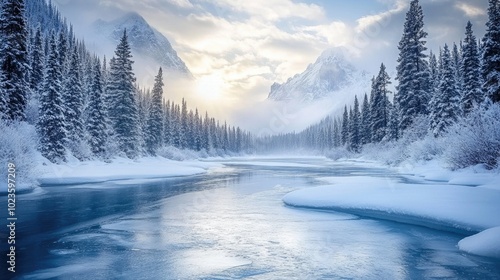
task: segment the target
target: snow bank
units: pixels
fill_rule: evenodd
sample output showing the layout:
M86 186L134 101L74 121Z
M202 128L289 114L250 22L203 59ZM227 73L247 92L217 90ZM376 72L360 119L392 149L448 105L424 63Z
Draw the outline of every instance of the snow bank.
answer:
M459 249L466 252L477 255L488 257L496 258L500 259L500 226L488 229L472 236L467 237L461 240L458 244Z
M402 184L392 177L385 178L367 177L339 177L323 178L334 185L323 186L303 189L288 193L283 199L285 204L293 206L318 208L338 210L369 216L394 220L438 228L445 228L459 232L476 232L500 225L500 191L489 188L477 188L465 186L438 184Z
M329 185L303 189L291 192L283 198L284 203L291 206L336 210L369 217L396 221L463 233L478 233L460 240L458 245L459 249L469 253L489 257L500 258L500 185L500 175L498 170L487 170L481 165L455 171L450 171L444 168L438 161L434 160L423 164L405 164L396 168L401 173L405 173L401 177L417 183L411 184L399 182L396 177L322 177L316 179ZM371 161L369 165L378 165Z
M147 157L136 160L121 158L114 159L112 163L107 163L99 161L90 161L82 162L76 161L61 165L47 163L43 168L42 175L37 180L42 184L76 184L101 182L113 180L144 179L149 179L162 178L176 176L184 176L205 173L209 169L223 166L217 163L204 162L195 160L187 161L175 161L159 157Z

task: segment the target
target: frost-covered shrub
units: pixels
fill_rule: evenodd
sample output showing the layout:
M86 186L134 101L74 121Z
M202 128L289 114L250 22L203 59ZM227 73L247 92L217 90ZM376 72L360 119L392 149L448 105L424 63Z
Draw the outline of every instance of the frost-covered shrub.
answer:
M405 143L407 144L412 143L418 140L421 140L428 136L429 133L430 121L429 117L424 115L418 115L413 121L411 125L405 130L399 142Z
M0 162L3 166L0 167L0 178L4 179L7 178L7 164L10 162L15 164L16 168L16 186L19 188L34 187L36 184L36 173L37 163L41 156L37 149L37 136L35 127L25 122L6 122L0 120ZM1 186L0 192L7 192L7 185L2 183Z
M445 153L446 160L452 169L457 169L480 164L484 164L488 169L492 169L498 166L500 158L500 104L493 104L488 106L484 106L479 109L472 112L466 117L451 127L446 135L447 147Z
M363 147L363 156L369 159L380 161L390 165L396 165L404 161L408 161L415 162L431 160L443 153L443 139L435 138L429 133L429 117L420 115L416 118L410 127L406 130L401 138L396 141L383 141L379 143L374 143L368 144Z
M343 158L349 158L353 157L353 153L348 150L344 147L339 147L331 150L326 153L326 156L331 159L336 160Z
M157 155L163 157L174 160L180 161L185 160L196 159L200 157L200 153L195 151L186 149L182 149L182 150L172 146L165 146L167 147L162 147L157 151Z
M417 140L406 146L405 153L408 157L410 159L417 162L422 161L428 161L433 159L443 154L444 150L446 144L443 138L436 138L432 135L428 134L424 139Z
M389 165L394 165L398 164L406 159L405 153L404 152L405 146L398 142L382 142L378 143L374 143L366 144L363 148L363 156L368 159L377 161L382 162Z

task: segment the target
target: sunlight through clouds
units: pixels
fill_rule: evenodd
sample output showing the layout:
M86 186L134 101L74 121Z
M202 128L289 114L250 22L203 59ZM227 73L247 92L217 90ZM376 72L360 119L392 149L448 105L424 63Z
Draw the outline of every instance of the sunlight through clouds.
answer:
M190 104L196 103L204 87L216 88L210 93L205 93L202 103L217 107L219 112L234 112L244 105L265 100L274 81L280 83L305 70L325 49L337 46L343 46L349 49L353 65L375 74L382 61L387 65L389 72L394 71L397 57L397 43L400 39L404 17L409 1L405 0L362 0L354 2L335 0L256 0L252 1L234 0L150 0L142 1L120 0L113 1L105 0L53 0L59 6L64 15L74 20L86 21L88 25L98 18L109 20L130 11L135 11L144 17L149 24L166 36L197 81L193 86L168 89L172 97L179 98L188 91L194 91L186 96L195 99ZM421 0L424 11L426 29L429 33L428 48L435 51L445 43L459 42L464 35L463 16L471 17L478 39L484 34L484 20L487 1ZM179 83L166 81L172 87Z

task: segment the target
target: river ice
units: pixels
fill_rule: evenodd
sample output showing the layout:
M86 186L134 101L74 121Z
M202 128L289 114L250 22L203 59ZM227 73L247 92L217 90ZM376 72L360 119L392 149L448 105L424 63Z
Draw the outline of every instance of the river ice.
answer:
M334 175L347 181L353 177L368 178L381 183L408 179L386 169L374 167L364 167L349 163L341 164L318 158L282 159L286 163L294 162L298 164L251 164L232 161L227 170L221 169L202 175L158 181L138 181L128 184L101 183L98 188L91 184L66 186L60 185L42 187L43 191L37 197L31 196L18 205L26 218L24 228L20 228L20 242L27 244L19 259L22 279L48 279L52 278L73 279L324 279L341 278L364 279L414 279L438 277L461 279L476 277L486 279L499 278L500 269L495 261L460 252L456 245L465 235L339 212L289 207L283 204L282 198L290 192L312 190L325 182L316 180Z

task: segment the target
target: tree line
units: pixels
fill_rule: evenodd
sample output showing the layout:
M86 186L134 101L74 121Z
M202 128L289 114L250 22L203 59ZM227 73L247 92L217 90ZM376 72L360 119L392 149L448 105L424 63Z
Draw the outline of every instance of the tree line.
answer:
M312 148L322 151L343 147L353 152L360 153L364 144L396 141L406 133L411 133L414 126L427 125L428 131L435 137L442 137L451 126L460 120L468 117L471 113L500 101L500 4L498 0L490 0L485 35L480 41L475 38L470 20L465 27L465 36L458 46L454 43L451 47L446 44L440 49L437 56L431 51L427 56L425 42L427 34L424 30L423 10L418 0L412 0L406 16L403 34L398 46L399 53L396 78L398 82L394 95L390 90L391 79L383 62L377 76L373 77L370 95L364 94L361 101L356 96L352 105L346 105L341 116L328 116L319 123L311 126L299 133L289 133L263 139L267 146L260 148L266 150L279 149L284 146L296 148Z
M221 124L205 112L204 117L196 110L189 109L185 100L178 104L163 97L163 73L160 67L152 90L140 89L136 82L131 51L125 30L112 58L107 62L106 57L100 58L86 49L84 41L77 40L71 25L67 24L53 5L42 0L30 0L24 1L6 0L1 3L0 20L0 63L0 119L9 122L22 121L35 125L39 139L38 148L42 155L53 162L64 162L69 154L81 159L105 159L117 156L133 158L146 155L156 155L161 148L169 145L183 149L214 151L220 154L248 150L252 144L252 136L238 127Z

